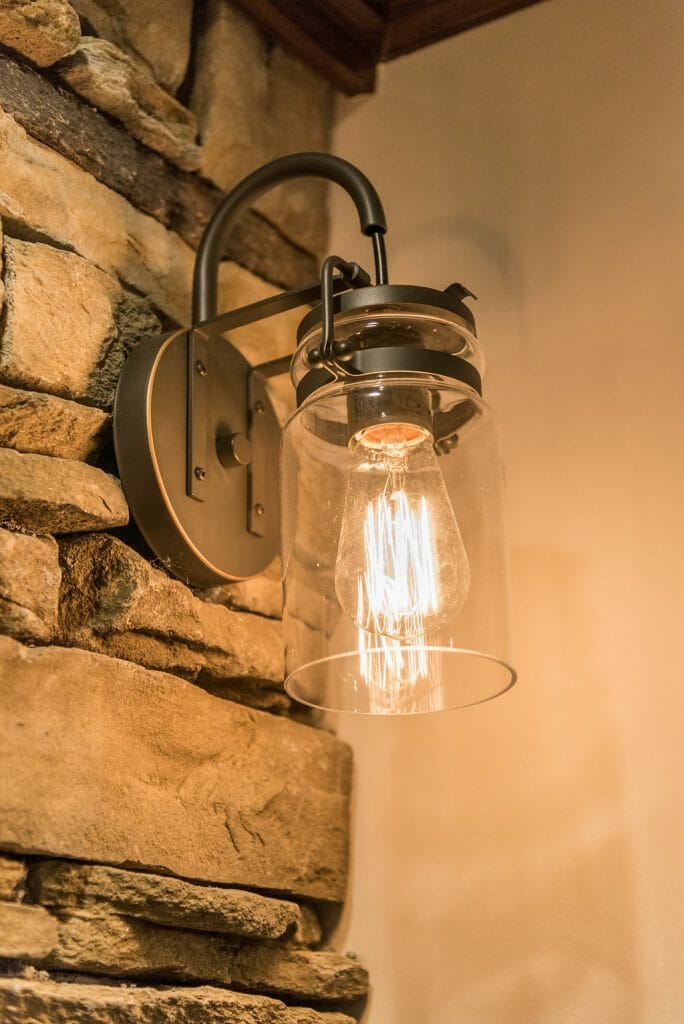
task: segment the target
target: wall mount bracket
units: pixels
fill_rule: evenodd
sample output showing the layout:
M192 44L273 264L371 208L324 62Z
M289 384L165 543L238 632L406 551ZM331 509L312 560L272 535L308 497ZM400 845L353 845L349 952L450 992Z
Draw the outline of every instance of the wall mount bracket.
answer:
M120 377L114 409L114 444L121 480L134 517L146 541L171 573L200 587L247 578L266 569L279 547L278 461L280 426L268 393L268 378L288 370L291 357L252 366L225 334L251 323L321 300L321 281L217 316L218 269L230 233L238 217L263 193L293 177L314 176L334 181L348 191L357 208L361 230L372 239L377 284L386 283L385 220L381 202L369 180L350 163L328 154L304 153L277 159L253 172L224 197L205 230L197 252L193 285L193 326L143 341L128 357ZM370 283L370 277L356 265L338 261L333 279L331 266L324 272L330 296Z

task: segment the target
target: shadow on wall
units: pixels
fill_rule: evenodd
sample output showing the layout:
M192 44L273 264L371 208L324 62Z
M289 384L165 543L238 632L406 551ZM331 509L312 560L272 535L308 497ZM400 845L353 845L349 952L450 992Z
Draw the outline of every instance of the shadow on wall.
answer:
M597 660L586 575L580 563L553 550L525 549L514 552L519 683L510 694L490 704L460 712L400 721L343 721L339 733L354 744L357 762L356 818L365 822L363 833L355 835L351 904L340 927L339 940L355 950L355 930L365 936L365 946L356 950L372 971L377 962L397 981L397 992L374 992L365 1021L375 1024L389 1019L399 1024L579 1024L636 1024L642 1019L629 843L625 830L620 763L615 738L613 698Z

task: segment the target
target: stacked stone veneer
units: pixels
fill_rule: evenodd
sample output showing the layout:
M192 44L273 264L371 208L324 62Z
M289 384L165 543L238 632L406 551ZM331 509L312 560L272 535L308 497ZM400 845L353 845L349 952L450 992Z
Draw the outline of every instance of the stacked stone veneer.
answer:
M349 751L295 710L282 689L279 581L276 567L253 581L195 593L140 553L111 455L111 406L125 356L147 335L188 322L193 249L222 192L260 162L290 151L326 148L333 98L324 83L263 37L225 1L117 0L0 0L0 778L0 1020L20 1024L219 1024L342 1024L363 1001L368 978L355 959L327 950L321 923L344 898L348 855ZM312 279L326 238L325 197L313 183L294 183L263 199L232 238L220 276L221 304L227 308ZM272 358L292 349L292 321L285 318L234 336L252 360Z

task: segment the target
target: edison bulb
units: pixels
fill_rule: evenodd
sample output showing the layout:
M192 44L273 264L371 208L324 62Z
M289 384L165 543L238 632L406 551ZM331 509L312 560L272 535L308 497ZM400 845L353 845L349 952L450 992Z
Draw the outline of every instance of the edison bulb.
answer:
M335 569L335 583L338 600L349 617L365 632L407 642L434 632L458 614L467 599L470 582L470 570L462 538L438 464L431 434L427 429L408 423L386 423L362 429L353 441L352 462Z

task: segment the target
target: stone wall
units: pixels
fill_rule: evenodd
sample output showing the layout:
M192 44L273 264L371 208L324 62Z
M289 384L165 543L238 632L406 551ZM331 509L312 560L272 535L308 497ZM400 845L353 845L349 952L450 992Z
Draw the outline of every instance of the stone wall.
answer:
M241 1021L256 1024L343 1024L363 1003L368 977L355 959L325 949L325 927L344 898L348 858L349 750L293 707L283 691L278 567L254 580L199 593L171 578L147 557L130 520L111 451L111 409L118 376L127 354L147 335L188 322L193 257L202 229L223 191L259 163L289 151L326 148L333 100L330 89L224 1L118 0L1 0L0 5L0 639L0 1019L15 1024L181 1024ZM296 182L269 195L244 219L229 246L220 276L221 305L228 308L313 279L326 236L325 193L317 183ZM260 361L292 350L292 315L234 336L250 359Z

